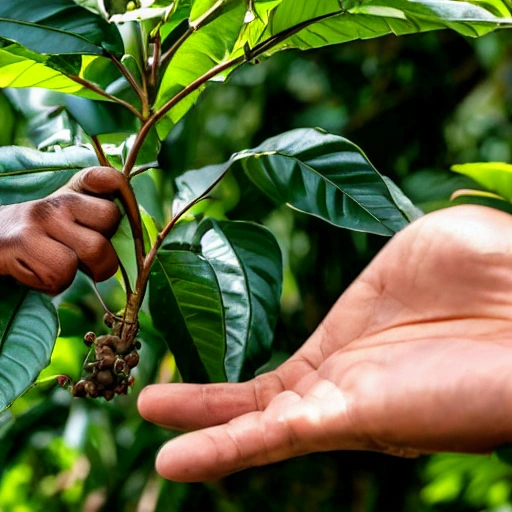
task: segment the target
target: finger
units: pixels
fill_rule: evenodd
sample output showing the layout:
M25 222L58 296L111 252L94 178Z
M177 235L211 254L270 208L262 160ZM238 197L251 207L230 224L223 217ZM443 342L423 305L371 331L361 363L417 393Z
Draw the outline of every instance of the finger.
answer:
M35 237L31 242L31 246L22 246L17 249L17 256L12 258L12 267L10 273L17 281L37 291L54 295L62 292L71 284L75 276L78 265L78 261L74 252L64 245L47 237Z
M118 259L115 250L105 237L95 231L76 224L71 222L60 223L57 230L52 230L51 235L54 239L63 244L74 252L82 267L96 282L104 281L114 275L118 267Z
M114 234L121 219L121 213L114 202L94 197L79 195L75 195L70 203L70 207L73 215L76 222L84 226L100 233L109 239Z
M68 183L67 188L79 193L87 193L106 197L111 196L125 189L127 185L127 181L123 174L115 169L107 167L102 167L98 166L85 169L74 176Z
M267 464L309 452L309 446L305 440L296 438L285 418L280 418L266 411L249 413L226 424L187 434L175 439L164 445L157 456L156 465L157 471L167 479L184 482L203 481L217 479L232 473L249 467ZM282 395L281 407L285 408L285 402L289 400L292 405L298 397L289 391Z
M106 167L93 167L84 170L73 177L67 185L70 189L76 192L97 195L103 197L118 197L129 219L139 219L140 216L137 202L132 189L126 177L120 172L112 168ZM142 237L142 233L134 233L134 235Z
M225 424L186 434L167 443L158 454L156 462L157 471L164 477L172 480L189 482L216 479L246 468L268 464L311 452L338 449L369 449L366 441L355 430L344 398L331 382L319 381L304 397L290 390L280 393L273 398L264 411L251 412L236 418Z
M148 386L140 394L138 400L139 413L147 420L173 429L184 430L197 429L224 423L236 417L250 412L263 410L272 399L283 390L283 386L274 374L270 373L244 383L210 384L205 385L193 384L165 384Z

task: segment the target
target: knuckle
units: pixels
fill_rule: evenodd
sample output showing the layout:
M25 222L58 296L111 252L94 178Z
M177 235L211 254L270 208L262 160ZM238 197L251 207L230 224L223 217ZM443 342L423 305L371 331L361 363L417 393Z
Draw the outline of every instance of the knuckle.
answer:
M56 261L54 266L46 268L44 273L40 277L42 283L45 291L51 295L56 295L62 292L69 287L73 280L77 269L76 262L71 258L63 258Z
M60 195L50 196L44 199L34 202L30 209L30 218L37 221L43 221L51 219L58 215L62 214L63 211L67 211L72 205L74 202L73 196L69 194L64 194Z

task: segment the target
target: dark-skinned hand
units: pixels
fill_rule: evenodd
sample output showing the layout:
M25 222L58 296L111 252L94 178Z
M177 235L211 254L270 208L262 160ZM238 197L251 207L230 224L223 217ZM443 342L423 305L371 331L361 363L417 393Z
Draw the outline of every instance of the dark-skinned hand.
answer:
M147 387L139 396L139 410L145 419L173 429L192 431L167 443L158 454L156 465L161 476L178 481L197 481L215 479L251 466L257 466L312 452L331 450L372 450L402 456L445 451L487 453L500 444L512 441L512 216L480 206L461 206L426 215L395 236L332 308L329 314L300 350L279 368L245 383L199 385L187 384L166 384Z
M122 196L126 191L127 183L123 175L114 169L106 167L92 167L79 172L63 187L44 199L0 207L0 275L11 276L19 282L36 290L53 295L61 292L71 284L78 269L83 270L96 281L102 281L112 276L118 268L118 259L109 239L115 232L122 215L112 199Z

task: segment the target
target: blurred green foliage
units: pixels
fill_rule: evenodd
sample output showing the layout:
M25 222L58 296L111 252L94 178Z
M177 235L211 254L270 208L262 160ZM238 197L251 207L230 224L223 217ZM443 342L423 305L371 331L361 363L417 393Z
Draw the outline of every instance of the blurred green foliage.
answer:
M190 169L227 160L231 153L256 145L266 138L296 127L317 126L344 136L361 146L377 169L394 179L415 202L427 211L445 205L454 189L479 187L467 177L450 173L450 165L478 161L509 161L512 157L512 46L508 33L495 33L471 42L449 31L401 38L389 37L308 52L285 52L259 64L245 67L233 74L227 85L210 87L201 101L167 138L159 158L166 172L153 172L153 189L143 188L150 209L152 194L165 195L164 208L168 207L172 191L171 177ZM167 382L177 378L173 358L164 354L162 341L142 320L141 338L144 344L135 392L110 403L73 401L63 389L47 390L42 386L29 391L11 410L0 416L0 512L72 511L176 511L203 510L219 512L284 511L418 512L451 511L512 512L512 470L493 457L445 455L406 460L368 453L317 454L263 468L252 469L217 482L188 485L162 481L153 470L154 455L162 443L173 435L143 421L136 412L137 392L150 381ZM304 342L338 297L385 243L383 238L336 229L318 220L271 204L240 175L232 176L218 189L210 211L216 218L257 219L269 226L279 240L286 262L284 291L273 356L267 367L275 366ZM64 320L51 371L58 373L61 361L71 359L79 366L83 357L80 338L95 325L100 333L102 313L86 280L79 276L71 289L56 299ZM38 121L52 122L60 142L74 133L53 106L25 105L14 92L0 94L1 144L47 145L52 142L38 139ZM101 292L112 310L122 307L123 293L113 281L101 285Z

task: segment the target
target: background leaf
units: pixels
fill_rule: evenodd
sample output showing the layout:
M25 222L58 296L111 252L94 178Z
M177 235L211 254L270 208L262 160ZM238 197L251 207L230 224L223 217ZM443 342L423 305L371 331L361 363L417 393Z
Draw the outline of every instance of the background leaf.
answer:
M9 146L0 148L0 204L12 204L45 197L69 181L73 174L87 167L98 165L97 157L93 151L80 147L65 148L57 152L43 152L21 147Z
M5 280L2 284L2 306L0 310L0 410L4 409L32 385L41 371L49 362L58 331L58 321L56 312L48 297L13 284L8 284Z
M0 7L0 31L1 37L19 43L29 49L41 54L88 54L101 55L105 49L118 54L122 54L123 50L122 40L116 26L109 23L99 16L79 6L71 0L43 0L36 2L31 2L30 7L25 3L21 3L16 0L2 0Z
M512 202L512 165L507 163L497 162L487 162L485 163L471 163L452 166L451 170L457 173L471 178L480 185L484 187L488 190L496 193L508 200Z

